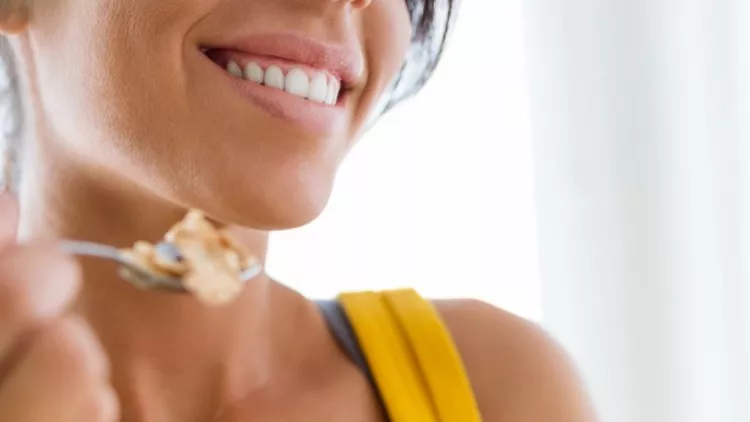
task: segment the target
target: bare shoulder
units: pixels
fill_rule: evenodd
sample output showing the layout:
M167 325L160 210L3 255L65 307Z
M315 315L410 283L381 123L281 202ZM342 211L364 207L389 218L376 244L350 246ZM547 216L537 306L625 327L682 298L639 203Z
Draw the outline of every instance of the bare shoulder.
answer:
M449 300L434 302L451 333L463 359L475 392L485 422L592 422L596 420L592 407L573 366L567 356L545 331L535 324L485 303L473 300Z

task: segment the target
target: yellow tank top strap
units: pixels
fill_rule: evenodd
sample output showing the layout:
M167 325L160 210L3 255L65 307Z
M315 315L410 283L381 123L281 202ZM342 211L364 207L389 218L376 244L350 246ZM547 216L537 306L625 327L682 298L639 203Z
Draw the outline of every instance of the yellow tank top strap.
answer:
M408 341L382 294L371 292L342 294L339 299L349 319L369 366L391 420L395 422L438 422L432 400L425 383L421 370L415 361Z
M456 422L480 422L481 418L468 377L451 336L433 305L413 290L396 290L381 292L367 292L342 294L339 299L350 321L373 374L392 422Z

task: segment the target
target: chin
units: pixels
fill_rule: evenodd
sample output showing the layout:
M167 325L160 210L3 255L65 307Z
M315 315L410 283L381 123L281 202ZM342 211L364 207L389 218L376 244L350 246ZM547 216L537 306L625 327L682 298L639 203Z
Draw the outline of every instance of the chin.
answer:
M303 183L292 186L272 188L268 185L251 187L240 186L236 189L214 190L212 195L202 195L183 202L188 204L187 208L195 208L203 210L209 217L221 223L235 225L258 230L271 231L294 229L305 225L315 220L321 215L328 203L331 195L331 183L316 183L312 185ZM233 195L225 195L233 192Z
M322 214L328 202L328 197L311 200L288 199L277 201L255 202L234 207L228 215L225 222L259 230L268 231L288 230L301 227L314 221Z

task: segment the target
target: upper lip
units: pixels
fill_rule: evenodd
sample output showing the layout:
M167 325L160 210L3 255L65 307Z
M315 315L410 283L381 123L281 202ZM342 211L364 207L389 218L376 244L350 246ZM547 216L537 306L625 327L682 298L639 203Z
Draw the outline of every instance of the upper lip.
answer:
M317 69L327 71L341 80L343 87L350 87L356 85L362 77L363 65L363 58L361 52L352 46L344 44L337 44L318 41L310 38L293 34L264 34L236 38L231 41L210 47L235 50L252 55L256 55L279 59L304 65Z

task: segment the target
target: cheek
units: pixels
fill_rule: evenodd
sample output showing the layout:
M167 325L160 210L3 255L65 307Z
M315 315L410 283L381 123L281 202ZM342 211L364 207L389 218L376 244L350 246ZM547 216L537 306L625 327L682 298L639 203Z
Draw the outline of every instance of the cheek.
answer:
M206 8L205 1L168 2L145 0L66 0L45 3L34 17L34 25L29 34L33 80L39 94L43 123L55 135L55 140L63 147L73 148L76 153L112 167L121 167L131 163L147 166L136 154L154 159L156 143L137 145L156 135L154 128L161 126L167 131L175 119L169 117L180 111L181 82L184 78L182 41L191 24ZM187 12L179 12L177 3Z
M390 81L401 67L410 44L411 38L411 25L409 15L405 0L383 0L374 2L365 13L363 29L364 31L363 38L365 42L371 69L379 71L384 77Z
M402 68L411 43L411 25L408 11L405 0L380 0L373 2L364 14L362 29L362 37L366 54L368 73L368 81L367 88L362 96L362 103L370 110L374 110L377 104L390 87ZM370 117L368 112L366 118Z

